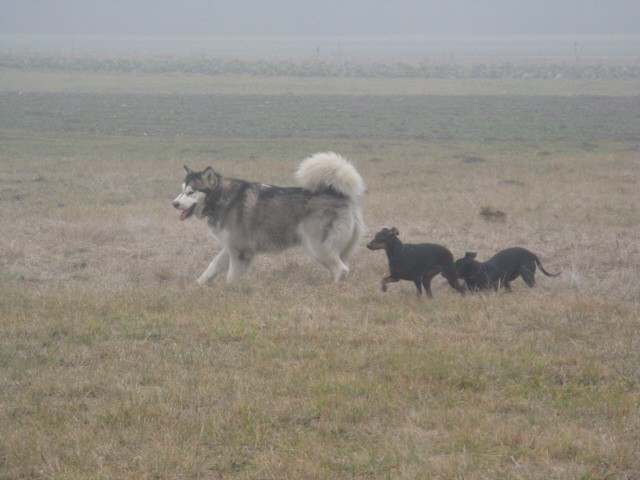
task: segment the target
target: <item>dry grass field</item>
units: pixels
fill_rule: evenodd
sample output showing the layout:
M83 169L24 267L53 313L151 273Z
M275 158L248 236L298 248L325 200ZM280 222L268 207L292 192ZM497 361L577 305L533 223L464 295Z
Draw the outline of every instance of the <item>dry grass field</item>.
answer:
M0 130L0 231L0 479L325 479L382 478L405 479L640 479L640 152L635 141L536 141L536 130L526 142L365 138L213 138L47 132L31 126ZM397 226L404 241L444 243L458 258L471 249L484 260L500 249L518 244L537 252L548 271L563 271L556 279L537 274L538 285L530 290L520 279L513 284L514 291L460 296L439 276L433 283L434 299L417 298L410 282L391 284L387 293L379 292L379 281L387 272L385 254L360 249L347 280L337 284L300 249L259 257L249 278L237 284L196 287L195 282L219 247L196 219L180 222L171 202L178 192L185 164L198 169L210 164L225 175L283 185L292 185L297 162L310 152L334 149L351 158L369 186L363 205L370 236L382 225ZM506 214L498 221L479 214L484 207Z

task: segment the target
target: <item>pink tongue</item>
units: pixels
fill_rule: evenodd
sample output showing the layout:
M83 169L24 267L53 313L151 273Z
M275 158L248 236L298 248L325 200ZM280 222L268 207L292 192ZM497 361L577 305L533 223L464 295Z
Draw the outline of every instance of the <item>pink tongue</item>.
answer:
M191 212L191 209L189 209L181 212L180 217L179 217L181 221L183 221L188 218Z

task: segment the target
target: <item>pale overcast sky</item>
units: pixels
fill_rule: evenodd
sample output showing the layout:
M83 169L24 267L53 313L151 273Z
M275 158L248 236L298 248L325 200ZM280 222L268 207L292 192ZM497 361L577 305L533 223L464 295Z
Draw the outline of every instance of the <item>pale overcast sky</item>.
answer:
M640 34L640 0L389 0L111 0L0 0L0 33L25 34L67 34L200 36L205 35L246 36L404 36L427 35L526 35L581 34Z

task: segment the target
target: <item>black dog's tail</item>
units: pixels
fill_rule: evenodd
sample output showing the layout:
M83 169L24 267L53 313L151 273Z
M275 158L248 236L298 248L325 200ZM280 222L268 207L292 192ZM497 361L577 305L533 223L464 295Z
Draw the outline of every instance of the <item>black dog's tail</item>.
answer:
M560 275L562 273L560 272L554 273L550 273L545 270L542 265L540 261L537 256L534 255L535 259L535 261L540 270L546 275L550 277L555 277Z

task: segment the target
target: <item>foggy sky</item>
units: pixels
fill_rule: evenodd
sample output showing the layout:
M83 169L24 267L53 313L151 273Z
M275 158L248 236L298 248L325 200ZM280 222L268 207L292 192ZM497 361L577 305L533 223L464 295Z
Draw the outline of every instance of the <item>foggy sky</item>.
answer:
M237 36L385 36L440 35L535 35L574 34L640 34L640 0L346 0L66 0L0 0L0 34L62 34L207 36L212 35Z

